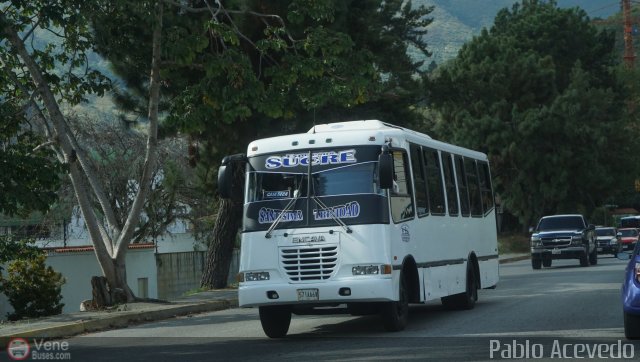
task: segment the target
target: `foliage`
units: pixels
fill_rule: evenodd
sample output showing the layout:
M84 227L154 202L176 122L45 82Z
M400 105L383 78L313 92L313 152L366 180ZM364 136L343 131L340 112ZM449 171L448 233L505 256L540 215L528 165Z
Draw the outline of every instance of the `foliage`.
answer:
M25 216L30 212L35 210L45 212L56 199L55 192L60 183L60 176L63 171L62 166L55 160L52 152L46 148L37 148L44 140L29 129L20 127L20 117L16 117L17 109L11 101L5 101L0 97L0 146L0 214Z
M61 274L56 272L50 267L45 266L46 255L42 253L32 257L14 260L9 264L6 277L0 275L0 289L7 297L15 312L8 314L8 320L17 320L25 318L32 318L60 314L64 305L61 301L61 288L65 281Z
M125 257L152 182L153 167L157 160L156 148L157 144L158 104L160 79L159 68L161 38L159 30L162 26L163 1L157 2L147 8L147 22L153 30L153 55L146 58L153 66L146 84L149 91L148 128L142 176L136 181L139 186L124 223L120 223L101 183L90 163L86 149L81 146L71 128L64 112L73 106L85 101L91 95L101 96L112 87L110 80L92 68L88 61L97 38L89 20L97 14L106 12L121 1L100 1L58 0L15 1L0 3L0 64L0 78L5 79L0 97L13 100L28 117L25 121L36 123L39 131L46 135L48 145L54 150L59 161L67 165L74 192L81 210L102 271L113 290L122 289L130 302L136 298L126 283L126 270ZM42 45L34 43L35 33L47 32L56 34L56 42Z
M4 264L12 260L25 259L31 259L40 254L41 252L33 243L31 240L16 240L10 235L2 235L0 238L0 264ZM0 272L3 268L0 265Z
M457 58L438 71L429 88L432 105L441 112L444 120L438 123L438 133L446 140L488 153L493 166L492 175L495 181L495 191L500 195L507 210L519 217L521 225L526 226L543 214L562 212L589 212L605 201L614 190L632 185L632 180L638 173L632 156L638 145L637 128L633 126L625 104L621 84L616 77L612 33L597 32L583 11L576 9L558 9L554 1L526 0L499 12L491 29L485 30L462 48Z

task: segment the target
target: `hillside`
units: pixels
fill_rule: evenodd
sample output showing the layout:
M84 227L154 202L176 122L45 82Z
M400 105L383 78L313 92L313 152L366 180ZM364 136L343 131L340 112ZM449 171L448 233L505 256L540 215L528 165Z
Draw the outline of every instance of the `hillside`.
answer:
M439 64L454 57L465 42L471 39L474 35L479 34L482 28L490 28L497 13L504 8L510 8L518 0L413 0L413 6L436 6L431 16L435 20L428 28L426 38L429 48L433 54L426 64L434 61ZM566 8L579 7L585 10L591 18L606 18L620 11L620 2L615 0L557 0L558 6Z

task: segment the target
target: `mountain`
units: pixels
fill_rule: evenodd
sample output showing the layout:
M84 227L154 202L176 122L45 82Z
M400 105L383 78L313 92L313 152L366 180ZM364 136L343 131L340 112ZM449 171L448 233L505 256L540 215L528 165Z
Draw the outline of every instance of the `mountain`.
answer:
M425 37L429 48L433 54L430 60L425 61L427 65L433 61L440 64L456 56L459 49L475 35L479 34L482 29L491 27L497 13L504 8L510 8L519 1L515 0L412 0L413 7L423 5L436 7L430 15L433 19L433 23L427 28L428 32ZM558 6L564 8L579 7L586 11L589 17L593 19L600 18L606 18L620 11L620 1L614 0L557 0Z

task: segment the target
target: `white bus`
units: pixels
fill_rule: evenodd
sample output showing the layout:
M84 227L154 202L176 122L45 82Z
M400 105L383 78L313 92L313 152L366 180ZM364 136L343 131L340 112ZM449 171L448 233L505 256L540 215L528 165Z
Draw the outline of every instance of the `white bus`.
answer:
M239 305L243 307L259 307L260 320L265 334L272 338L284 337L288 331L292 314L323 314L347 312L356 315L380 313L385 330L400 331L407 325L409 303L421 303L440 298L445 306L462 309L472 309L476 301L478 288L493 288L498 281L498 258L495 211L488 160L485 154L434 140L427 135L375 120L316 125L307 133L263 139L252 142L244 159L247 163L239 279ZM229 197L230 173L223 164L219 172L219 192L224 197Z

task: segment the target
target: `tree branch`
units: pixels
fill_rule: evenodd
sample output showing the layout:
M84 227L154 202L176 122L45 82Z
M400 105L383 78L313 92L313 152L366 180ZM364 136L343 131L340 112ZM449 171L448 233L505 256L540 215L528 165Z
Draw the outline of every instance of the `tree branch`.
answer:
M79 168L77 164L72 159L73 149L68 140L64 132L68 132L65 125L64 117L53 94L40 69L26 49L25 45L15 30L11 27L4 14L0 14L0 24L4 24L3 31L8 40L28 70L50 116L53 128L53 132L52 137L59 142L60 152L59 156L70 165L70 176L80 208L81 208L94 247L104 273L107 274L103 266L103 262L107 262L111 254L101 237L100 228L96 218L95 212L91 206L90 199Z
M138 191L126 221L116 243L115 257L121 257L125 252L130 242L140 214L145 203L152 179L153 171L157 158L157 154L158 110L159 105L160 83L161 43L163 12L163 2L159 0L156 4L155 18L153 36L151 73L150 78L150 94L148 114L149 125L145 159L143 171L141 178L138 185Z

